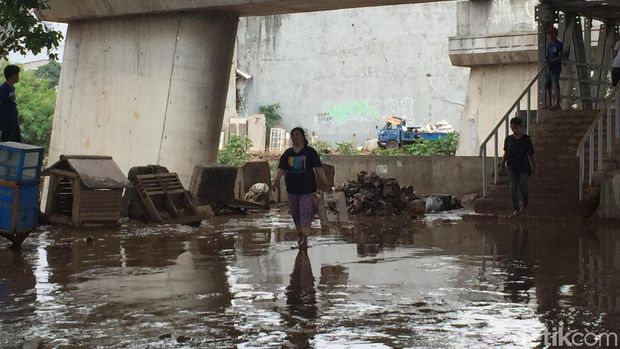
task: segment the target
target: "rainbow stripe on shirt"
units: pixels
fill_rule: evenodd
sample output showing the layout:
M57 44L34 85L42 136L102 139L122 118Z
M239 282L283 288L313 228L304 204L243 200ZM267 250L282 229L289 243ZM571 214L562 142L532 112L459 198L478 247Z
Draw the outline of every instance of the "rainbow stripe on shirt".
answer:
M306 158L305 154L300 156L289 156L288 159L288 165L294 170L298 170L305 169L306 167Z

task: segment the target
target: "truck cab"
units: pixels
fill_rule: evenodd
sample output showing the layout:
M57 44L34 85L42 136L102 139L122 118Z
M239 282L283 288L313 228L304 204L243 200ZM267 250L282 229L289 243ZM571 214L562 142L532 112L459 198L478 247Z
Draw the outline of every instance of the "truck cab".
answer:
M414 127L407 127L406 120L395 117L388 117L386 123L378 134L378 146L392 149L397 148L405 144L412 144L415 140L420 138L419 131Z

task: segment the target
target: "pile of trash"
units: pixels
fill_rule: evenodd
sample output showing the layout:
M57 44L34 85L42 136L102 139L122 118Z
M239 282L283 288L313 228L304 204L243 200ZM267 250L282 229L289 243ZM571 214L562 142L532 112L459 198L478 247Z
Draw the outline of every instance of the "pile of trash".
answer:
M433 124L434 123L431 123L427 124L418 130L424 132L429 133L451 133L455 132L455 130L453 126L447 121L446 120L442 120Z
M367 216L385 216L399 214L406 212L413 214L424 214L425 209L424 202L417 197L412 186L401 188L396 180L392 178L383 178L374 173L369 173L362 171L357 176L357 181L347 181L335 190L345 193L347 210L349 214L363 214Z

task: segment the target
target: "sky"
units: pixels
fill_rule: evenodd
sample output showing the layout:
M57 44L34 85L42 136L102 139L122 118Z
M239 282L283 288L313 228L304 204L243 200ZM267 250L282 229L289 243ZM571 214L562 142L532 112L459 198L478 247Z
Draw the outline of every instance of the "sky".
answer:
M22 55L18 53L9 53L9 61L12 63L26 63L34 61L43 60L48 60L47 54L45 51L37 55L30 53L26 55ZM59 30L63 33L63 36L66 36L67 27L67 23L63 23L45 22L54 28L54 29ZM60 45L58 50L56 51L59 55L59 59L62 63L63 56L65 44L64 38Z

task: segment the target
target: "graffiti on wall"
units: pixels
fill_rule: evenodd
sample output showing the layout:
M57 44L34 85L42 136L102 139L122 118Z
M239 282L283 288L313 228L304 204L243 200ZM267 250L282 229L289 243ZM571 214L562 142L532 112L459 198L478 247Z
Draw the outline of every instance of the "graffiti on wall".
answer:
M384 115L407 116L413 116L413 97L406 97L402 98L388 98L372 100L353 100L331 103L325 103L323 106L323 111L318 113L314 116L316 125L327 124L338 126L351 122L368 121L380 121Z

